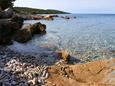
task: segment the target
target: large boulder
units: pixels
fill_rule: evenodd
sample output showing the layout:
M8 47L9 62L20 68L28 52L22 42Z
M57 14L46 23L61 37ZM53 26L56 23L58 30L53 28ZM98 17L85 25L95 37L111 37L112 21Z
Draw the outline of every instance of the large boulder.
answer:
M15 22L16 28L21 28L23 25L24 19L23 18L16 15L13 15L11 19L12 22Z
M36 23L32 25L27 26L23 28L22 29L17 31L14 36L14 40L18 42L22 43L29 42L27 41L31 40L32 36L34 36L36 34L42 34L46 33L45 28L46 30L46 25L42 24L39 22L37 23Z
M14 37L14 40L21 43L24 43L30 40L31 40L32 36L30 32L26 29L20 29L22 30L18 30L13 37Z
M14 28L15 24L15 23L10 21L4 20L2 21L1 19L0 24L0 44L7 44L8 42L8 45L11 41L11 40L13 34L17 29L15 26Z
M7 10L3 11L0 12L0 19L9 18L11 18L13 15L13 9L9 8Z
M0 22L0 45L3 44L11 44L12 37L16 31L20 29L21 28L23 24L23 20L22 19L17 17L13 17L12 19L1 19Z
M32 35L37 34L45 34L46 32L46 25L45 24L41 24L39 21L38 23L36 23L32 25L26 27L23 29L28 29L28 31L30 31Z

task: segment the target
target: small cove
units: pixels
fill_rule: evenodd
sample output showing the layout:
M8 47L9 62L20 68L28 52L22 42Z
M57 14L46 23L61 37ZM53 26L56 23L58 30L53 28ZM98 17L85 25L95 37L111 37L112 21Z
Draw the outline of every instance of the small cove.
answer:
M71 18L68 20L60 18L56 18L52 21L40 20L28 20L23 23L28 24L32 24L38 22L39 22L43 23L47 25L47 34L42 36L36 35L32 40L25 44L21 44L16 42L15 41L13 45L9 46L9 48L18 52L19 52L36 55L40 53L44 53L51 52L58 50L67 49L71 56L84 61L91 61L97 59L103 59L114 58L115 56L115 19L115 15L106 14L106 15L99 14L95 15L83 14L67 14L68 17L69 15ZM74 19L73 17L75 16L78 18ZM59 15L59 16L63 16L62 15ZM64 16L66 16L67 15L63 15Z

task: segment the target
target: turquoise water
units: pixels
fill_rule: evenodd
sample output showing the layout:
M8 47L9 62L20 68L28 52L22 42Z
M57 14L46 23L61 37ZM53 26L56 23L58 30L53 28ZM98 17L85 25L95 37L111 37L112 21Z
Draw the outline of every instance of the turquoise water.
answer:
M73 57L81 59L85 61L87 61L97 59L114 58L115 56L115 15L111 15L107 14L104 15L100 14L95 15L77 14L68 14L67 16L71 17L72 18L68 20L60 18L56 18L52 21L40 20L37 21L33 20L28 20L23 23L27 24L31 24L34 23L39 22L43 23L47 25L47 34L43 36L36 36L29 42L25 44L20 44L16 42L15 41L14 45L10 46L10 48L14 49L20 52L25 52L30 54L33 53L38 53L46 51L54 51L64 49L68 50L68 51ZM72 17L76 16L77 18L75 19ZM60 14L59 16L61 16ZM65 16L64 14L63 16Z

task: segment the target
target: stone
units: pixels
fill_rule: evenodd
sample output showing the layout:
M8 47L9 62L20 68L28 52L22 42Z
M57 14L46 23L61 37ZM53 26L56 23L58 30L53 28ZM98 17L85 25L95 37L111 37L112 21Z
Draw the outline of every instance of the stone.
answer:
M53 16L49 15L47 15L43 17L45 18L43 19L48 20L54 20Z
M19 30L14 34L13 39L18 42L22 43L29 42L27 41L31 40L32 36L30 32L29 31L25 29L20 29L22 30Z
M39 20L44 18L43 17L38 15L37 16L33 16L34 21L35 20Z
M67 50L63 50L61 51L57 51L58 57L59 57L65 61L67 61L68 63L70 56Z
M11 18L13 15L13 9L9 8L4 11L0 12L0 19L9 18Z
M36 78L33 79L28 81L28 83L33 83L31 84L36 85L38 81L38 79Z
M57 15L52 15L52 17L60 17Z
M11 19L12 22L16 22L16 24L17 22L16 27L20 29L23 25L24 20L25 19L16 15L13 15Z
M19 25L15 22L14 22L7 20L1 20L0 23L0 44L9 44L11 42L12 36L18 28L18 27L15 26Z
M66 16L65 15L65 19L70 19L70 17Z
M48 78L46 82L50 82L51 83L49 85L49 83L45 83L45 86L52 86L50 85L51 84L55 84L57 86L115 86L115 59L110 59L112 60L102 60L90 62L84 64L68 65L68 64L57 66L58 65L54 65L50 67L49 67L48 71L50 76Z
M21 28L23 24L23 19L16 16L15 16L10 19L1 19L0 22L0 45L3 45L12 44L12 38L15 32Z
M46 32L46 25L45 24L41 24L39 21L38 23L36 23L32 25L26 27L23 29L27 29L32 35L39 34L45 34Z

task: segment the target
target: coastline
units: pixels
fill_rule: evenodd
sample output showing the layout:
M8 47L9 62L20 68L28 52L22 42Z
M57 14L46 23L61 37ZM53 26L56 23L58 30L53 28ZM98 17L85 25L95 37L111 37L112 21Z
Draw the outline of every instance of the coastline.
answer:
M53 51L52 52L40 53L42 54L36 56L23 54L10 49L9 48L0 46L0 85L3 85L8 86L6 85L15 86L71 86L77 86L75 85L82 86L114 86L115 84L115 76L114 78L115 72L115 60L114 58L112 59L108 57L109 59L100 60L92 61L89 59L92 57L88 56L90 52L87 53L88 58L84 56L84 59L87 58L85 59L92 62L82 63L82 61L78 59L73 59L66 50L61 51L57 52ZM41 35L46 33L46 25L39 22L38 22L27 27L22 28L23 24L24 18L22 18L22 15L18 15L20 16L16 16L12 19L1 23L1 32L2 36L4 37L1 37L2 44L10 42L12 42L12 40L14 40L18 42L24 43L31 39L35 34ZM53 20L53 17L59 17L56 15L52 15L54 16L47 15L49 16L44 16L43 19L48 20ZM67 16L60 16L60 18L67 19L67 20L71 18ZM4 28L5 26L5 30L9 29L9 32L3 30ZM36 20L39 20L39 15L38 18L34 19ZM76 19L76 17L72 17L72 19ZM16 34L12 29L16 30ZM113 50L111 54L113 53L113 55L115 51ZM2 35L2 30L5 34L6 35L3 34ZM9 37L9 34L13 35ZM106 51L105 53L101 53L106 55ZM97 56L93 57L95 58L99 57ZM10 28L6 26L11 26ZM18 28L15 26L19 26ZM21 17L21 22L20 20Z
M40 85L47 86L69 86L77 86L75 85L82 86L113 86L115 85L115 81L114 77L115 67L114 62L115 64L115 59L106 60L102 60L94 61L86 63L79 64L69 64L65 63L62 59L58 60L52 64L49 61L50 65L43 64L46 62L41 61L39 57L30 56L24 55L20 55L22 54L13 51L7 48L3 47L0 46L0 71L1 71L0 75L1 77L0 84L9 84L17 86L23 85L24 86L29 86L27 85L35 86L33 85L42 86ZM48 58L50 57L44 56ZM46 59L44 58L43 58L44 60ZM4 75L5 73L5 77Z

